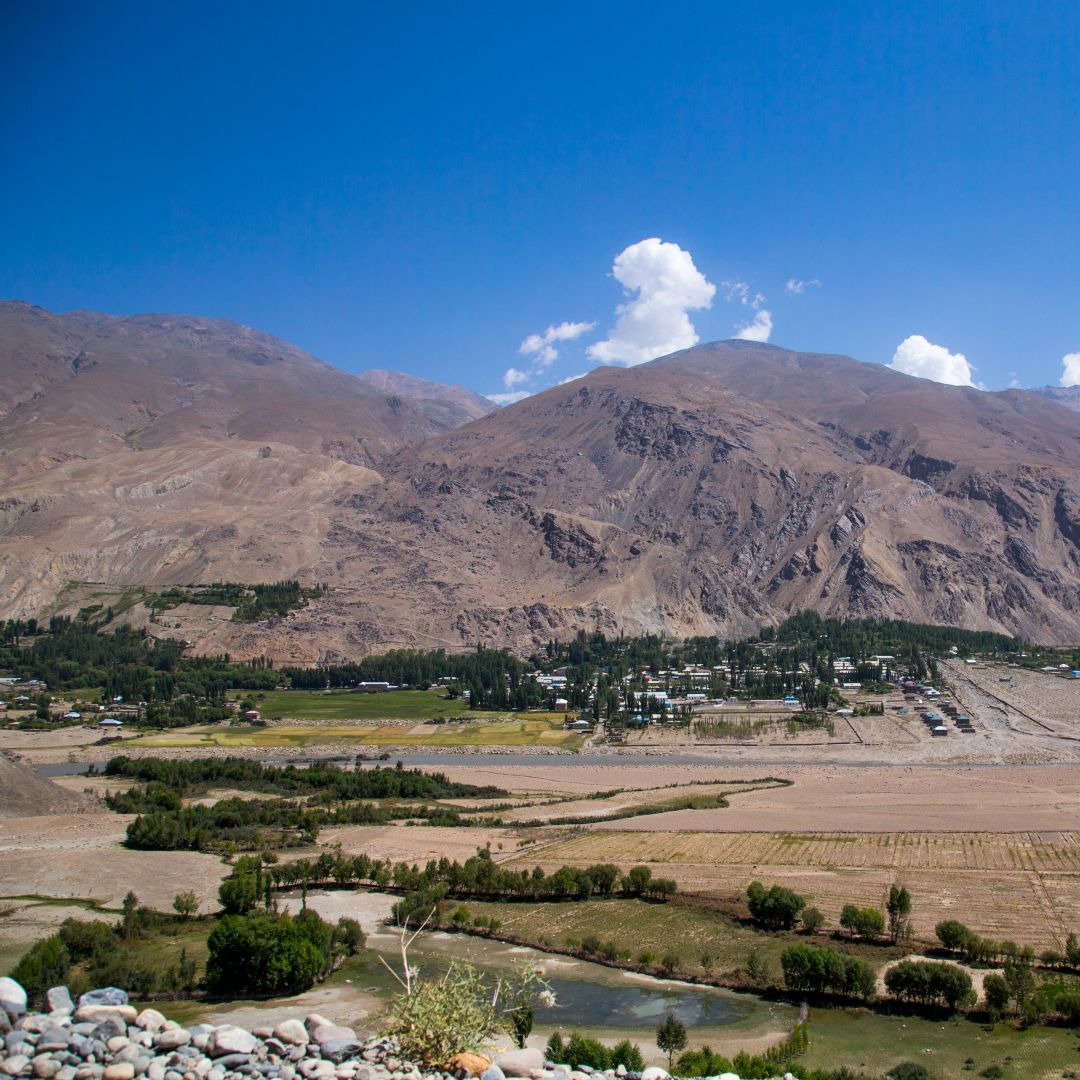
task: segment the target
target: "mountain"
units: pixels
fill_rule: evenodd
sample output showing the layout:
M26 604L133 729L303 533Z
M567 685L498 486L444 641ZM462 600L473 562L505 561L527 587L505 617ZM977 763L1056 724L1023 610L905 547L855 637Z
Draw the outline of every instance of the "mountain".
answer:
M469 420L478 419L495 411L498 407L488 398L461 386L444 384L427 380L402 372L373 369L359 373L359 379L387 394L402 396L427 416L442 429L447 430L459 426Z
M181 631L204 649L302 659L354 656L393 645L456 646L479 640L524 648L583 629L738 634L806 606L832 614L880 614L1012 632L1039 640L1080 641L1080 415L1020 389L991 393L915 379L875 364L741 341L705 345L631 369L605 368L455 428L436 432L422 401L449 395L390 375L357 380L356 407L323 414L325 383L308 372L268 386L266 411L241 426L234 411L253 397L213 371L213 393L160 413L133 436L115 432L146 406L144 384L124 384L116 399L82 401L86 445L111 436L108 454L76 453L70 438L36 435L25 411L55 417L54 390L76 385L85 366L49 359L61 347L50 338L49 350L22 348L23 383L39 395L0 421L0 470L18 465L0 500L0 601L13 613L84 602L71 581L161 585L226 579L252 582L290 576L329 583L331 591L302 611L266 624L236 624L189 613ZM189 324L177 326L182 349L162 316L153 338L184 372L194 364ZM291 372L301 361L279 342L282 359L242 370ZM363 431L363 453L341 451L348 430ZM195 436L185 435L183 415L206 417ZM124 369L137 371L146 353L131 348ZM270 438L273 393L283 437ZM105 364L105 346L87 354Z
M1032 388L1029 392L1036 394L1057 402L1071 409L1080 411L1080 386L1073 386L1064 387L1054 386L1047 386Z
M8 466L34 470L64 459L106 456L124 447L150 450L190 443L193 439L234 439L276 442L357 464L368 464L400 445L459 425L484 414L484 400L461 389L385 372L380 379L352 376L268 334L225 320L165 315L119 317L83 312L55 315L27 304L4 303L0 305L0 408Z

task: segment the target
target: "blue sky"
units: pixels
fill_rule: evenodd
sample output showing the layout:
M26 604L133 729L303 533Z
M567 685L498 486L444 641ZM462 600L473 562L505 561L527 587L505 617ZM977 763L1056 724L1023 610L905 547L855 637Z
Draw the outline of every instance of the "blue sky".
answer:
M1074 2L992 3L465 4L62 4L7 3L0 14L0 294L57 309L218 314L271 331L348 370L387 366L489 392L534 390L608 360L630 362L665 344L729 337L749 323L776 344L892 362L926 373L996 388L1059 382L1065 355L1080 354L1080 8ZM595 325L577 334L560 330L523 355L522 341L565 323ZM619 331L615 308L636 299Z

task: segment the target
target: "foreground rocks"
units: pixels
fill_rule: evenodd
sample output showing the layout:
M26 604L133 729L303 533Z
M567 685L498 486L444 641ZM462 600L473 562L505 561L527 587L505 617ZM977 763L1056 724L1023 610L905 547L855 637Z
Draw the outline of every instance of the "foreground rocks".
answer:
M453 1072L429 1069L401 1058L396 1040L384 1037L361 1040L351 1028L340 1026L317 1014L250 1031L237 1026L200 1024L185 1028L150 1007L137 1012L124 991L114 988L96 989L74 1001L65 987L53 988L45 995L49 1012L27 1012L28 998L21 985L9 978L0 978L0 1080L323 1080L462 1080L474 1076L487 1080L523 1077L533 1080L669 1080L666 1071L653 1067L637 1074L620 1068L606 1072L545 1061L540 1050L510 1050L490 1058L481 1054L459 1055ZM740 1080L735 1074L727 1073L719 1080Z

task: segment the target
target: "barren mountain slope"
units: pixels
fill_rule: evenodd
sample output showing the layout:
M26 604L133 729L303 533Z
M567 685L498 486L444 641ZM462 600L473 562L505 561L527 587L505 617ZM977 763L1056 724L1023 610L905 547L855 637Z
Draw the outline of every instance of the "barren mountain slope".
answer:
M838 613L884 613L975 626L993 626L1045 638L1080 639L1080 417L1022 392L991 394L913 379L872 364L723 342L630 370L604 370L394 455L382 466L388 485L373 487L338 511L328 547L346 578L367 577L379 551L406 548L408 570L382 562L371 597L407 595L425 633L521 641L584 625L688 632L743 629L807 604ZM392 602L375 624L394 625Z
M449 429L481 415L460 389L448 387L445 401L438 401L438 384L380 386L337 369L276 338L225 320L183 316L149 315L121 318L82 312L56 315L22 303L0 303L0 414L3 424L0 465L6 475L46 469L59 461L175 446L199 439L234 439L282 443L366 466L398 446Z
M1046 386L1031 388L1030 393L1036 394L1054 401L1072 410L1080 411L1080 386L1075 385L1066 387L1052 386Z
M82 401L83 408L122 414L93 429L115 443L98 457L29 433L58 386L76 385L66 328L25 372L18 394L45 394L8 414L0 444L22 467L0 494L0 604L7 610L39 614L70 579L157 585L221 579L256 581L292 576L329 583L332 591L301 612L270 623L185 626L203 649L296 658L354 655L395 644L454 645L479 640L524 647L583 628L738 633L807 605L832 613L878 613L1012 631L1045 640L1080 640L1080 415L1022 390L991 394L914 379L876 365L740 342L704 346L632 369L607 369L409 446L374 404L368 414L389 454L345 461L337 440L305 430L330 407L322 397L312 406L302 372L277 397L267 390L265 415L281 419L278 438L225 416L216 372L199 374L201 391L185 409L164 410L127 442L112 433L149 393L133 376L119 400ZM374 397L394 389L413 424L432 420L404 402L407 385L383 379ZM289 372L301 361L285 358L254 367ZM181 415L204 418L191 439ZM127 361L135 375L146 354L142 346Z

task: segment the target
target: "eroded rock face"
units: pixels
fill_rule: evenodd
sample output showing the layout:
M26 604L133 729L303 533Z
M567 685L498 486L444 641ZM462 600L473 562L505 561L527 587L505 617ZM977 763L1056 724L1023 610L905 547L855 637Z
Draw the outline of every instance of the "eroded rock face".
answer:
M258 624L236 623L196 610L185 616L184 633L200 651L293 660L356 657L393 641L403 645L478 640L525 650L578 631L740 634L805 607L830 615L892 615L1017 633L1038 641L1080 638L1080 414L1020 390L992 394L913 379L876 365L742 342L709 344L631 369L606 369L485 416L459 428L436 415L427 391L381 372L361 383L257 332L211 320L83 318L78 324L23 305L0 305L0 405L7 410L0 440L0 605L14 614L38 614L72 579L169 585L198 579L262 581L292 577L329 583L331 591L300 612ZM123 395L79 391L121 384Z

